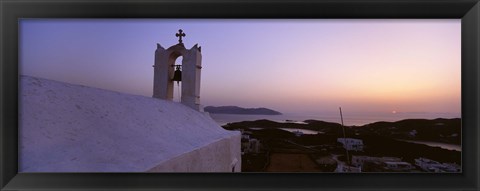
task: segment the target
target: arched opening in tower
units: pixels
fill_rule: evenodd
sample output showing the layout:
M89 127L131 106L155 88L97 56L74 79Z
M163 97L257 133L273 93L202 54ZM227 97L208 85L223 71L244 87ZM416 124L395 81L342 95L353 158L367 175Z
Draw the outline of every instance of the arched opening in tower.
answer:
M172 79L174 84L173 85L173 101L177 102L181 102L182 92L182 81L177 81L180 80L181 80L182 66L183 56L180 56L175 60L174 65L174 72L173 79Z

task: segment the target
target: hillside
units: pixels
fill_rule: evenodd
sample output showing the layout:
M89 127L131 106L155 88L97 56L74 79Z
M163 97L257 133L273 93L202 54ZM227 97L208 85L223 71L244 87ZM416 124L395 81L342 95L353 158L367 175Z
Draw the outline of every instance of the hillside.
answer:
M367 132L391 138L412 140L429 141L449 143L456 144L461 144L461 119L457 118L453 119L445 119L440 118L431 120L425 119L408 119L395 122L378 122L365 125L361 127L361 132Z
M398 139L402 139L418 141L427 141L440 142L454 144L461 144L461 119L457 118L453 119L409 119L394 122L377 122L361 126L347 126L345 128L347 136L367 136L376 135L389 138ZM253 127L260 128L292 128L305 129L324 132L326 134L338 136L342 135L342 128L341 124L321 121L317 120L305 120L306 124L290 123L282 123L266 120L259 120L255 121L246 121L234 123L230 123L224 126L225 129L240 129Z

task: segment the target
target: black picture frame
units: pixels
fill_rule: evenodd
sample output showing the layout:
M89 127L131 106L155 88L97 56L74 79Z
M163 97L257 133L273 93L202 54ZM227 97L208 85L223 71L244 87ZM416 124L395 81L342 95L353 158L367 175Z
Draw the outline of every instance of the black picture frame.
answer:
M480 150L479 112L480 32L480 4L478 0L305 0L300 1L258 0L244 0L236 1L230 0L174 1L126 0L100 1L88 0L41 0L37 1L23 0L0 0L1 45L0 84L0 125L0 190L7 190L223 190L388 190L480 190L479 162ZM300 19L323 18L404 18L412 19L431 18L461 18L462 104L462 173L442 173L438 174L422 173L392 174L372 173L364 174L274 173L269 174L261 173L18 173L18 82L19 78L18 71L18 21L22 18L253 18L285 18Z

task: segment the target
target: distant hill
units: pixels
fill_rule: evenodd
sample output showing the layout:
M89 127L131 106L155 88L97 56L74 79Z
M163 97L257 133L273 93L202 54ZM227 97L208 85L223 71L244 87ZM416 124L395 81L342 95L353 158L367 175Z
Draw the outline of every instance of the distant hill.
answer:
M283 114L279 112L271 109L263 108L244 108L236 106L222 106L216 107L212 106L208 106L204 108L205 111L210 113L227 114L236 114L255 115L280 115Z
M378 122L369 124L362 126L362 130L387 137L399 139L430 141L450 143L457 144L461 144L461 118L450 119L446 119L438 118L433 120L423 119L408 119L395 122Z
M437 118L439 119L409 119L393 122L377 122L360 126L346 126L345 130L347 137L361 137L374 135L396 139L401 139L419 141L427 141L440 142L454 144L461 144L461 118L447 119ZM306 124L290 123L282 123L266 120L259 120L255 121L247 121L232 123L223 126L224 128L229 130L238 129L244 129L252 127L269 129L284 128L292 128L305 129L324 132L327 135L342 136L343 131L341 124L315 120L304 120Z

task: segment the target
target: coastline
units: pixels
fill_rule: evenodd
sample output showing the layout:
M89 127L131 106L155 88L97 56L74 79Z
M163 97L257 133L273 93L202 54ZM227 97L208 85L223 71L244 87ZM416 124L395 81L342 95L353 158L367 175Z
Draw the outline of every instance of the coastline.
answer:
M444 118L436 118L434 119L404 119L392 122L380 121L371 122L365 125L355 126L349 126L345 125L346 134L351 137L378 136L387 137L398 141L426 145L432 147L439 147L439 148L461 152L461 118L455 118L448 119ZM290 120L276 120L266 119L260 115L251 115L249 120L234 122L217 121L221 126L227 129L231 129L238 128L246 130L251 129L251 130L274 129L281 130L293 133L308 134L313 135L326 133L336 136L340 136L342 125L337 122L330 122L319 120L312 120L310 119L302 121ZM219 115L214 116L218 117Z
M406 119L390 122L378 121L359 126L343 126L339 123L314 120L297 121L293 120L283 121L279 120L274 121L257 116L250 116L257 120L250 120L231 123L221 126L227 130L242 131L242 171L252 172L277 171L285 172L298 171L325 172L332 172L345 167L354 169L361 165L352 158L378 161L362 166L362 172L461 172L461 118L447 119L443 118L425 119ZM434 161L436 170L426 169L417 163L418 160ZM345 137L356 147L344 146L339 140ZM289 161L306 165L300 167L284 160L285 157L289 157ZM391 164L405 165L405 169L387 166ZM347 153L350 157L345 157L345 147L349 148ZM349 164L344 166L349 159L354 165ZM386 162L381 160L393 160Z
M462 150L461 145L453 144L444 143L440 142L428 141L419 141L409 140L401 139L397 139L395 140L401 141L418 144L426 145L432 147L439 147L444 149L457 151L461 152Z
M235 114L230 114L208 113L220 126L236 122L262 120L263 119L273 121L280 123L291 122L302 122L306 120L316 120L335 123L340 123L341 121L339 113L331 112L320 112L318 113L307 113L303 114L297 113L286 113L279 115L257 115ZM432 119L443 118L448 119L457 118L461 118L461 114L451 113L423 113L419 112L413 113L391 113L367 112L363 113L351 112L344 112L344 122L345 126L361 126L377 122L393 122L408 119Z

